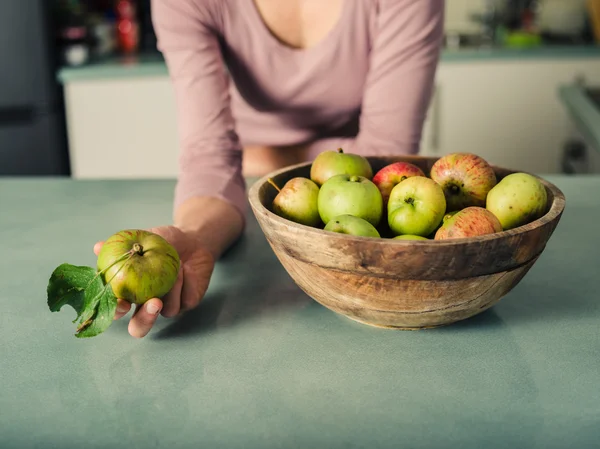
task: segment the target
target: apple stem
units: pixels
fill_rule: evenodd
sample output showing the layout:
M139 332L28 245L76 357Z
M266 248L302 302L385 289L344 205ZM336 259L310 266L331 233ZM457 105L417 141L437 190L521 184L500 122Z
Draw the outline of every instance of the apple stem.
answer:
M277 184L270 178L267 180L269 184L273 186L278 192L281 192L281 190Z
M460 193L459 192L460 188L456 185L452 184L449 188L450 192L454 194Z
M138 243L134 243L131 251L132 255L134 254L143 255L143 246Z
M337 149L338 153L343 153L343 149L341 147Z

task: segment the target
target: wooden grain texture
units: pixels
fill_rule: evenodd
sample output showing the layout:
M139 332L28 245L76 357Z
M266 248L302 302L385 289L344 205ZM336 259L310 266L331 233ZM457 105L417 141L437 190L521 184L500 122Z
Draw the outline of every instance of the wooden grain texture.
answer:
M365 238L329 232L297 224L277 216L268 209L277 191L266 181L270 176L279 185L296 176L309 176L310 167L309 163L280 170L256 182L249 190L249 201L260 226L277 257L297 285L315 300L328 308L355 320L376 326L407 328L435 327L473 316L496 303L518 283L536 261L556 228L565 206L565 197L557 187L542 179L548 194L548 205L544 216L524 226L494 234L465 239L417 241ZM436 158L413 156L399 157L368 157L375 172L383 166L396 161L407 161L419 165L427 175ZM494 167L499 180L515 170Z
M438 327L471 317L493 306L515 286L536 262L536 258L521 266L512 270L479 277L462 279L454 281L404 280L376 277L370 277L327 269L300 261L280 252L278 258L292 278L302 290L319 303L333 311L365 324L379 327L412 329Z

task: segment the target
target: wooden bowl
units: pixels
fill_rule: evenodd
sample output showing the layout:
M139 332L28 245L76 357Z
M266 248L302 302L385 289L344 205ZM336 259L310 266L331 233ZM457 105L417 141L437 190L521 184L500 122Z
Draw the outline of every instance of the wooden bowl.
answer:
M362 323L384 328L417 329L441 326L471 317L491 307L515 287L536 262L559 222L565 206L565 196L556 186L540 178L548 193L548 205L544 216L524 226L494 234L469 238L438 241L420 241L367 238L329 232L295 223L271 213L270 206L278 191L266 181L271 178L280 186L295 176L309 177L311 162L278 170L262 178L251 186L248 195L251 208L275 255L297 285L312 298L330 310ZM416 156L397 156L393 157L367 157L375 172L387 164L398 161L408 161L420 167L427 175L437 158ZM514 171L493 166L499 180Z

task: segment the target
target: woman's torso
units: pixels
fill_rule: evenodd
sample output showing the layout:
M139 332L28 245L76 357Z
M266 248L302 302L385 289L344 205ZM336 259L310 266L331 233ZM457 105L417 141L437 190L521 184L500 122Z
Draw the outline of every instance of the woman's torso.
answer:
M369 65L369 55L375 27L377 0L342 0L340 8L332 7L328 30L322 27L312 39L317 43L310 42L308 48L295 48L279 40L271 30L277 31L277 22L272 22L270 28L268 15L261 16L261 0L222 0L220 23L224 58L232 80L230 87L232 113L236 122L236 130L244 147L296 145L322 137L356 135L362 97Z

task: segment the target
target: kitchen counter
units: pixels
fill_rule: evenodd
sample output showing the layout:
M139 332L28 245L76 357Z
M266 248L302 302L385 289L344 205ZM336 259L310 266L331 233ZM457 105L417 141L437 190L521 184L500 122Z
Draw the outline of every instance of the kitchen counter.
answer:
M530 48L511 48L507 47L444 49L441 55L441 63L446 63L507 60L556 59L560 60L572 58L600 58L600 45L583 45L579 46L567 45L550 45ZM59 82L66 83L87 80L155 76L168 76L167 68L160 52L129 57L108 57L93 61L81 67L65 67L60 69L57 75Z
M375 329L334 314L306 296L282 269L251 214L245 235L217 265L207 296L199 308L176 319L161 318L147 338L136 340L127 335L127 318L116 322L102 335L85 341L74 338L73 309L51 314L46 305L46 285L52 270L62 262L94 266L93 243L123 228L147 227L170 222L173 181L77 181L66 179L0 179L0 306L0 340L2 344L0 370L0 448L5 449L40 448L84 449L187 448L421 448L593 448L600 439L600 303L598 293L600 198L600 176L548 176L567 196L567 209L543 255L520 284L495 307L471 319L443 328L415 332Z

